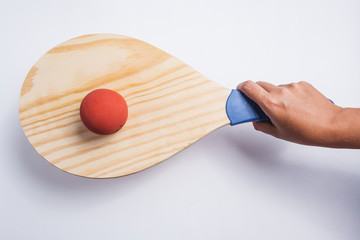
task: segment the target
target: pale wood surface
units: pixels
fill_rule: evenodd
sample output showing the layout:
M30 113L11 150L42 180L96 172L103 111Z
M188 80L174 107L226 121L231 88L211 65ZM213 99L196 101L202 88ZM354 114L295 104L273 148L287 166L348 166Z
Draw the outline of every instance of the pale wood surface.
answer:
M111 34L96 34L78 37L65 42L48 51L30 70L22 86L19 110L20 118L25 134L34 148L46 159L55 166L70 173L87 177L104 178L121 176L139 171L162 161L188 146L212 131L229 123L225 110L225 103L230 91L205 77L178 59L151 45L137 39ZM108 88L118 92L126 99L129 109L129 116L126 124L118 133L106 136L97 135L87 130L80 120L79 109L81 101L86 94L97 88Z

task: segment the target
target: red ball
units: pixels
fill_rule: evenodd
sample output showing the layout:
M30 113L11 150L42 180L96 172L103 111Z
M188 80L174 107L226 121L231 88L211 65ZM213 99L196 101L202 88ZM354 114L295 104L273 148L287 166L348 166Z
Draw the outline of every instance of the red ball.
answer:
M80 116L82 121L87 128L91 131L98 134L105 135L114 133L121 129L124 125L127 119L128 113L128 108L126 102L122 96L116 92L112 90L106 89L98 89L91 92L85 96L81 103L80 110Z

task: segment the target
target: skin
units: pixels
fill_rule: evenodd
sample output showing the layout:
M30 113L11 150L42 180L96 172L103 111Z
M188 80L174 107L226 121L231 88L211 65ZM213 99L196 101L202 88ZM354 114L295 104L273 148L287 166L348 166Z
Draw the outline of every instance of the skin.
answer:
M328 99L310 84L306 82L302 82L276 86L267 82L259 82L247 81L237 85L237 90L241 91L258 104L261 108L270 118L272 122L253 122L254 128L258 130L284 140L306 145L339 148L349 148L360 149L360 109L356 108L343 108L331 103Z

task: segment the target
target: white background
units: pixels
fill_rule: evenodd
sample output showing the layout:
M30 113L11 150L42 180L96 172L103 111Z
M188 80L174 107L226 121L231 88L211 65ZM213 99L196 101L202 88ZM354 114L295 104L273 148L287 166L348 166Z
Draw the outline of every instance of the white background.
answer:
M41 55L54 46L70 38L89 33L116 33L135 37L150 43L179 58L219 84L230 88L247 79L268 81L279 84L304 80L311 83L340 106L360 107L360 2L356 0L322 1L311 0L295 1L238 1L234 0L208 1L183 0L179 1L120 1L67 1L2 1L0 5L0 64L1 68L0 111L0 239L242 239L287 239L341 240L360 239L360 150L341 150L302 146L282 141L253 130L251 124L225 127L216 131L170 159L147 170L122 178L103 180L81 178L58 170L39 156L26 139L21 128L18 115L18 100L22 83L28 71Z

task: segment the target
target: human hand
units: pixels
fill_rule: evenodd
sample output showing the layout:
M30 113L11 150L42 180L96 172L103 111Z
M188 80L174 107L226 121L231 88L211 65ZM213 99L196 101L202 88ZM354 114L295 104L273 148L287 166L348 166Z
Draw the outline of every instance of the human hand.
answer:
M269 116L272 122L252 122L255 129L271 135L278 138L302 144L331 147L341 147L338 128L338 123L340 112L342 112L342 108L333 104L323 95L310 84L306 82L293 83L284 85L276 86L267 82L259 82L247 81L238 85L236 89L242 92L258 104L263 111Z

